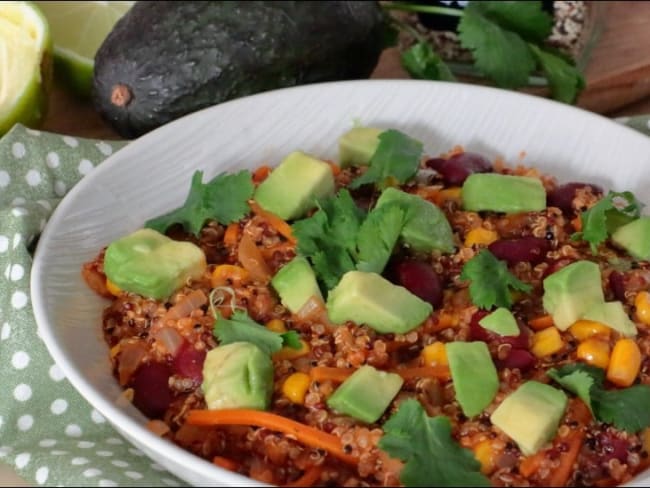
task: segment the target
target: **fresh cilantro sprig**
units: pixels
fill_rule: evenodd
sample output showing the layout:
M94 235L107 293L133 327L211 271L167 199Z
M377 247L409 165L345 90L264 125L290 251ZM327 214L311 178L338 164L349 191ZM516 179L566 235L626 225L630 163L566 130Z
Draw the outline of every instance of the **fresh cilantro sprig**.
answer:
M580 214L582 228L581 232L574 233L571 237L574 240L583 240L589 243L593 254L597 254L597 247L603 242L619 227L626 224L639 217L644 204L638 201L632 192L614 192L610 191L606 196L593 206Z
M480 472L480 464L470 450L461 447L451 436L451 422L444 416L429 417L416 399L408 399L401 403L398 410L383 426L384 434L379 443L379 447L391 456L402 460L405 464L400 475L400 481L406 486L490 486L490 480Z
M489 309L495 306L500 307L510 308L512 304L511 290L517 290L527 293L531 291L531 285L523 282L510 272L505 262L497 259L489 250L483 249L464 265L460 276L461 280L470 281L469 290L472 301L478 308Z
M552 16L542 9L542 1L485 1L481 2L470 2L464 11L410 2L387 2L383 3L384 9L426 13L434 13L459 17L458 34L461 45L472 52L476 69L499 86L505 88L517 88L528 84L529 76L537 69L541 69L548 82L553 98L568 103L573 103L585 85L583 76L573 63L560 54L544 45L552 30ZM425 40L402 22L395 20L398 29L407 29L417 40L416 44L402 54L402 64L412 77L439 80L448 79L449 70Z
M224 225L237 221L245 216L250 210L247 202L252 196L254 188L250 172L245 170L234 174L219 174L207 183L202 183L203 171L196 171L192 178L190 190L185 203L180 207L166 214L147 221L145 226L163 233L174 224L182 224L185 230L198 236L206 221L213 219Z
M574 393L589 406L595 418L602 422L609 423L620 429L632 433L636 433L650 425L650 385L637 385L622 389L605 390L604 385L605 375L603 370L592 366L578 363L566 365L558 369L551 369L546 374L566 389Z
M222 345L238 342L248 342L257 346L263 351L270 355L280 350L284 345L295 349L300 349L301 345L300 338L296 331L289 331L285 333L278 333L267 329L250 318L246 311L240 310L235 310L229 320L220 315L217 316L213 333Z

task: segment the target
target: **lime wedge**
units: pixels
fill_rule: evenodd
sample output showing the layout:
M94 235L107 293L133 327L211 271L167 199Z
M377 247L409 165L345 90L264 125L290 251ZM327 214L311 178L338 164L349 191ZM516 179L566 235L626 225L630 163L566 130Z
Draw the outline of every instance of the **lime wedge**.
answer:
M35 2L44 13L49 23L54 43L55 76L62 81L64 85L79 96L88 97L91 91L95 54L115 24L130 8L136 2L130 1L39 1Z
M18 122L31 127L37 126L44 116L47 108L47 98L51 81L51 55L52 45L47 22L40 11L32 3L15 1L1 1L0 6L0 135L4 134Z

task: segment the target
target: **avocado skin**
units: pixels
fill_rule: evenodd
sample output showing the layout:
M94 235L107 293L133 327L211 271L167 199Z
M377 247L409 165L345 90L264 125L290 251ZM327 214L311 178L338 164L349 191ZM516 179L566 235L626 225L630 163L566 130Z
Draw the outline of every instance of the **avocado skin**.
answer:
M191 112L232 99L273 89L318 82L367 78L373 70L385 45L387 26L386 18L378 2L354 1L262 1L176 2L148 1L136 3L116 24L96 54L93 82L93 103L102 116L124 137L136 137ZM121 98L113 91L121 85Z

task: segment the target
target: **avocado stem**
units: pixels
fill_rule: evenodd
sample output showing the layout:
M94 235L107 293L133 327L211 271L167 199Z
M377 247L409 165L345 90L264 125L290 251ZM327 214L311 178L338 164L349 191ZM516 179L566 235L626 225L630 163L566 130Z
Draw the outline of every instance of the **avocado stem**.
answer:
M119 107L124 107L128 105L131 101L133 97L132 93L130 89L127 85L122 84L118 84L113 87L111 94L111 103Z

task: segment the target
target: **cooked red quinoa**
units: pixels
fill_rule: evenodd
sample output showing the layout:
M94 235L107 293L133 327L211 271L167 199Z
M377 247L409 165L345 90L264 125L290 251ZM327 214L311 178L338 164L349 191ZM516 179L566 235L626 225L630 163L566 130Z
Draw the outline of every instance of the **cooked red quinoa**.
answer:
M103 267L104 250L82 269L89 286L112 302L104 309L102 326L117 380L145 413L163 420L167 428L151 423L162 436L197 455L257 480L280 485L291 484L318 465L313 485L362 486L399 486L403 464L378 448L383 425L405 399L416 398L429 416L444 415L452 422L452 434L461 446L474 451L493 486L549 486L571 438L578 434L582 439L580 450L566 481L567 486L615 486L626 482L649 465L647 433L629 434L593 419L584 403L572 396L554 440L534 456L525 457L511 439L491 423L490 415L505 397L528 379L548 383L547 369L581 361L577 354L580 343L567 331L561 333L563 347L553 354L535 358L530 352L535 331L530 324L546 314L542 306L542 279L555 270L580 259L598 263L606 300L620 300L639 330L636 342L643 356L636 383L650 384L650 342L648 325L637 318L634 302L639 292L650 290L650 264L635 260L606 241L594 256L587 243L570 238L580 224L578 214L596 204L604 195L595 186L581 185L569 200L569 208L548 207L543 211L513 214L462 211L457 190L446 186L440 174L428 170L424 159L418 181L400 187L441 207L453 228L456 251L450 254L416 255L404 247L394 251L393 262L412 258L427 263L444 284L442 303L420 326L406 334L380 334L369 327L348 322L338 328L319 321L302 320L282 306L270 284L251 280L227 282L234 289L237 305L246 309L252 319L264 325L277 319L307 342L310 350L297 357L274 356L274 390L269 411L335 435L357 463L348 465L325 453L269 429L244 426L198 427L185 423L188 410L207 408L202 394L200 369L205 353L219 345L213 334L214 321L207 298L212 291L211 276L217 265L239 265L237 247L242 236L247 234L260 249L273 273L295 256L295 247L263 218L251 213L239 222L236 241L227 242L225 228L214 221L205 226L197 238L174 226L166 233L175 239L192 241L204 250L209 265L203 277L185 284L166 303L107 288ZM489 242L485 238L467 246L469 233L481 229L493 240L535 236L546 243L539 263L521 262L508 266L513 274L534 288L530 294L518 294L511 310L524 326L517 345L490 337L487 344L498 369L499 392L482 414L468 420L455 398L453 383L448 378L421 376L407 379L383 416L372 426L329 410L325 401L339 385L331 380L311 382L302 402L294 403L283 394L282 384L294 372L308 373L316 367L355 368L367 364L384 371L424 366L423 348L432 343L474 340L476 322L484 313L472 304L466 283L459 278L463 265ZM497 161L493 172L538 177L549 195L559 189L556 179L526 166L509 167ZM369 208L379 195L364 188L350 192L360 207ZM356 169L338 170L334 165L337 188L345 188L360 170ZM535 361L517 368L508 359L513 348L521 349ZM135 383L136 372L148 369L155 381ZM174 358L168 349L170 342L181 341ZM614 331L606 340L611 348L620 336ZM186 304L190 296L194 307L176 306ZM218 309L227 315L227 305Z

